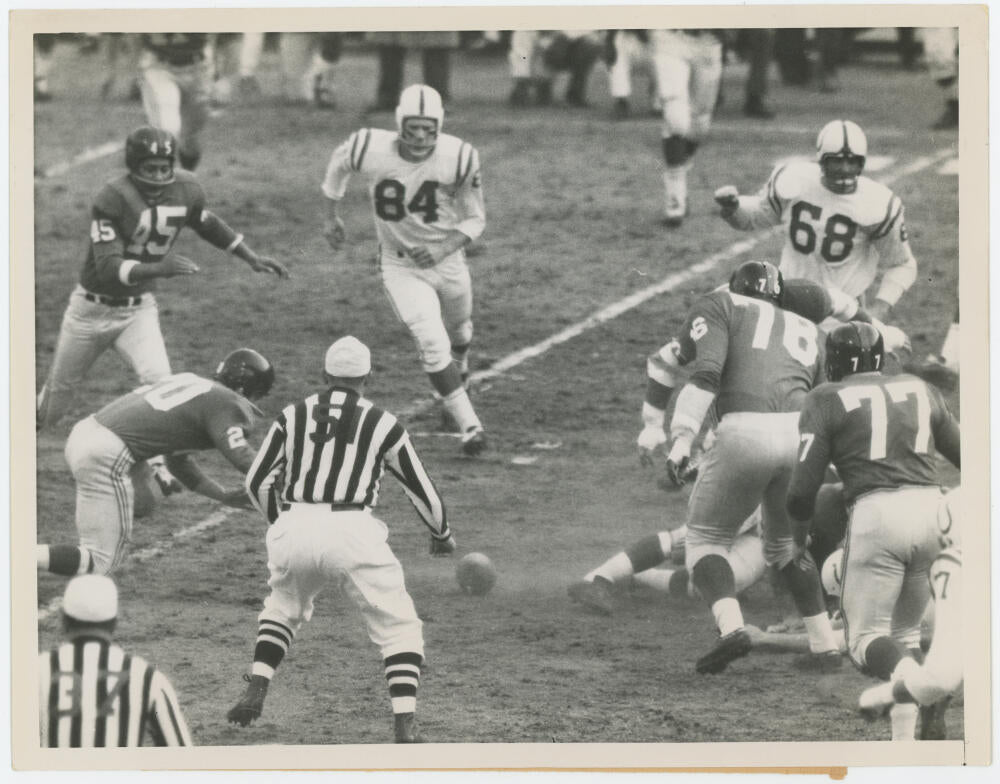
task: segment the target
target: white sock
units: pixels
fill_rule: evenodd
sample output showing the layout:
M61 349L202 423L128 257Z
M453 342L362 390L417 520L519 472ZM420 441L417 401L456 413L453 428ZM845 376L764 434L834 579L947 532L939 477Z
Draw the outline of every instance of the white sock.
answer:
M49 566L49 547L46 545L36 545L36 555L37 569L44 571L48 570Z
M809 641L810 650L814 653L821 653L840 650L835 637L829 617L825 611L814 616L803 618Z
M919 709L915 703L897 703L890 710L890 715L892 730L892 740L914 740Z
M657 535L664 558L668 558L671 554L675 541L676 531L660 531ZM681 527L686 533L686 526Z
M665 193L666 215L672 217L681 216L686 212L687 196L687 166L671 167L667 166L663 172L663 178Z
M632 562L624 552L620 552L591 572L586 575L584 579L591 582L595 577L599 576L613 583L623 580L634 573Z
M712 612L721 636L724 636L743 627L744 621L738 600L734 598L726 597L716 601L712 606Z
M251 674L262 676L271 681L275 673L275 669L266 663L259 661L254 661L252 665Z
M905 678L910 676L918 670L920 666L916 660L906 655L898 662L891 675L890 682L893 683L899 680L905 680Z
M482 428L481 423L475 412L467 392L464 387L460 387L442 398L442 403L445 409L456 423L460 431L464 434L471 428Z
M392 710L394 714L415 713L416 703L416 696L404 696L402 697L391 697Z
M669 594L670 582L671 578L677 570L660 568L654 568L645 571L634 576L635 581L661 593Z

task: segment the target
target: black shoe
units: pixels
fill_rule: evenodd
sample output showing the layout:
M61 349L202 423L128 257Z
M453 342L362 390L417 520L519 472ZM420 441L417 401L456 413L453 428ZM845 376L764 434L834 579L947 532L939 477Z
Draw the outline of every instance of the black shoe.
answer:
M716 674L725 670L729 663L746 655L751 650L752 644L748 631L741 627L719 639L713 649L696 661L696 672L703 674Z
M227 713L227 720L231 723L244 727L248 726L261 715L265 698L269 684L269 680L259 675L250 676L245 674L243 679L249 683L242 699Z
M945 719L945 713L952 698L948 697L932 705L919 707L920 727L918 735L918 740L944 740L948 737Z
M471 427L462 438L462 451L466 456L473 457L479 456L486 450L488 445L485 433L481 427Z
M760 119L774 119L775 113L769 106L765 104L761 98L749 98L746 102L743 112L745 116Z
M522 108L529 106L530 102L530 81L526 79L516 79L507 102L513 107Z
M839 651L828 651L821 653L810 653L796 658L793 662L793 666L798 670L804 672L820 673L820 674L838 671L842 668L844 657Z
M614 100L613 113L614 119L619 120L624 120L629 118L630 114L630 106L627 98L617 98Z
M417 731L415 717L415 713L401 713L399 714L394 714L394 734L396 743L422 743L423 741Z
M569 586L568 591L570 598L574 601L581 604L587 609L599 614L609 616L613 614L614 604L612 593L612 583L603 577L597 576L592 581L582 580Z

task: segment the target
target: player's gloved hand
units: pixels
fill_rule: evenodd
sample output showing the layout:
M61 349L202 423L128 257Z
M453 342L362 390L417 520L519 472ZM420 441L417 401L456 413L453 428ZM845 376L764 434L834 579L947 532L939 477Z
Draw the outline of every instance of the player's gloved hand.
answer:
M894 326L885 324L877 319L873 318L872 323L882 335L885 350L898 355L901 352L910 353L912 349L909 339L905 332L899 328Z
M288 269L280 262L273 258L264 256L256 256L247 264L256 272L264 272L276 274L280 279L288 279L290 276Z
M165 258L156 265L156 271L160 277L166 278L197 273L199 269L198 265L193 261L179 254L174 253Z
M641 465L648 468L654 466L654 451L667 442L667 438L662 426L646 425L640 433L637 439L637 443L639 448L639 457Z
M678 438L674 442L668 455L666 466L666 481L667 487L680 488L692 478L690 449L691 451L691 442L685 438Z
M346 240L346 229L342 220L338 217L333 220L329 220L324 221L323 234L333 250L339 250Z
M410 249L409 254L410 258L421 268L428 268L434 266L438 261L429 249L424 246L419 246Z
M714 198L717 204L721 207L723 217L733 214L739 207L739 193L736 186L730 185L719 187L714 193Z
M443 556L448 556L455 552L457 546L453 534L449 533L448 538L442 539L432 538L429 551L431 555L436 557Z

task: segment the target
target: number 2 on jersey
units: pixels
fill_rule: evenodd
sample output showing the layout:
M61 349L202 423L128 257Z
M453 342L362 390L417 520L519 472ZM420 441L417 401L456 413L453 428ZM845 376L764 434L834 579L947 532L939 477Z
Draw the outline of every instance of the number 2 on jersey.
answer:
M912 380L889 383L884 386L871 385L848 386L837 391L846 411L850 412L860 407L863 401L869 401L871 412L871 439L869 455L871 460L885 459L887 455L888 423L888 404L903 405L912 397L915 402L917 427L913 448L916 453L927 453L929 448L930 432L930 403L926 388L920 381Z
M376 214L380 219L393 222L402 220L409 214L421 214L425 223L434 223L438 218L437 190L440 183L431 180L423 182L409 203L405 205L406 191L404 184L394 179L387 179L379 182L374 189L374 206Z

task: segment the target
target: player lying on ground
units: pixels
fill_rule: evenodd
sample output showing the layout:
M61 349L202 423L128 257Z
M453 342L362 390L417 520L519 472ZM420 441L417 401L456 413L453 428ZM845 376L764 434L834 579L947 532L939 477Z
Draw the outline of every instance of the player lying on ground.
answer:
M121 564L131 533L134 510L133 465L154 455L165 455L169 469L188 489L230 506L250 509L250 500L242 487L227 490L202 473L190 452L215 448L244 476L256 455L245 436L262 412L251 402L267 395L274 381L274 369L267 359L252 349L238 349L223 359L211 380L189 373L176 374L122 396L74 426L64 451L76 484L76 526L79 536L79 545L39 545L36 552L38 569L66 576L91 572L108 575Z

